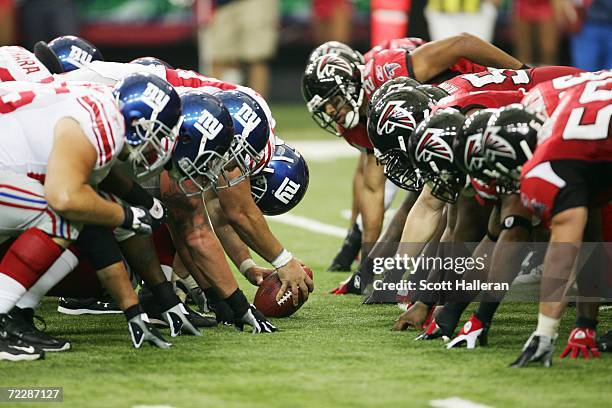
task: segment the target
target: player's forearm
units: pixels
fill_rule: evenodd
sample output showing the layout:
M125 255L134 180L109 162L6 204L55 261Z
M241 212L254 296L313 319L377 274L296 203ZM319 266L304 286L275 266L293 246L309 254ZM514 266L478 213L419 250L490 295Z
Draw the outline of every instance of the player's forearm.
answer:
M112 226L120 226L124 220L124 210L119 204L113 203L104 199L89 185L85 184L73 187L69 186L46 186L45 195L49 206L55 210L58 214L71 221L92 224Z
M484 66L490 67L512 69L520 69L523 65L523 63L497 47L473 35L464 33L458 37L458 45L456 57L457 60L462 57Z
M226 253L230 258L238 269L243 261L251 257L248 247L242 240L230 225L221 208L217 197L212 197L206 200L206 207L212 223L214 230Z
M408 243L427 243L433 236L440 222L443 213L444 203L431 195L431 189L426 185L421 193L419 197L407 216L402 235L401 242Z
M283 246L272 233L263 215L257 207L251 211L233 211L228 214L228 219L232 228L241 240L248 245L248 247L270 262L276 258L281 253Z
M381 233L384 216L384 183L382 188L373 189L365 187L363 188L361 196L361 212L363 223L363 242L374 243L377 241Z

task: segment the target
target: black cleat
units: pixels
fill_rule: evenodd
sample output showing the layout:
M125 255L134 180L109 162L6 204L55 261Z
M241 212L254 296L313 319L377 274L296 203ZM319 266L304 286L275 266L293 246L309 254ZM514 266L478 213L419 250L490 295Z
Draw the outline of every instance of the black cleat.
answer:
M346 272L351 270L351 265L359 253L361 248L362 238L361 230L359 228L357 224L354 224L347 234L342 246L329 267L328 267L327 271L334 272Z
M7 314L0 314L0 360L13 361L25 361L43 359L45 354L44 350L38 348L26 343L19 339L14 337L7 332L4 327L10 318Z
M60 313L72 315L84 315L91 314L89 315L108 314L121 314L122 312L120 308L116 305L112 299L108 298L101 299L91 298L66 298L60 297L58 307L57 309Z
M533 333L529 338L525 344L521 354L509 367L514 368L521 368L526 367L531 363L541 363L544 367L548 367L552 366L552 358L554 350L553 339L547 336L540 336Z
M597 346L599 351L604 352L611 352L612 350L612 330L609 330L608 332L603 335L598 337L597 342Z
M43 319L34 315L34 310L30 308L21 309L15 306L8 314L8 318L4 325L5 330L12 336L21 340L26 343L48 352L52 352L65 351L71 348L70 342L65 340L53 337L36 327L34 323L35 317L46 327Z

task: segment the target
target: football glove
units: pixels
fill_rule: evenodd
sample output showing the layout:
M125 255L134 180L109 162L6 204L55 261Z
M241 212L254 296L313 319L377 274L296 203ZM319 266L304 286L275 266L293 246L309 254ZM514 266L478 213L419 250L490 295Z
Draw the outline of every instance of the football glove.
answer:
M154 205L148 210L151 216L153 224L153 228L157 228L167 222L167 210L166 206L162 202L162 201L156 198L153 198Z
M478 341L481 346L486 346L488 341L487 335L488 331L488 327L484 324L473 314L465 324L459 333L451 342L447 344L447 349L461 346L465 342L467 349L474 349Z
M189 314L182 303L179 303L162 313L162 316L168 324L170 328L171 337L175 337L183 332L200 337L202 334L194 325L190 320Z
M157 329L151 325L146 314L142 313L143 314L137 315L128 321L128 329L129 329L133 345L136 349L140 348L145 341L152 345L164 349L169 348L173 345L165 340Z
M153 219L150 213L143 207L133 207L125 205L123 206L124 214L124 220L121 226L123 228L134 232L141 235L148 235L152 233L153 227Z
M277 331L277 328L269 322L261 312L255 308L255 306L251 304L247 312L243 315L241 319L236 320L234 324L237 330L242 331L244 330L244 325L246 324L252 327L252 333L271 333Z
M521 368L526 367L533 362L540 362L545 367L550 367L552 364L552 358L554 350L554 344L553 346L554 339L547 336L535 335L535 331L528 339L523 348L522 352L519 356L509 367L516 368Z
M585 359L589 359L592 353L593 358L599 358L600 354L596 342L596 333L593 329L581 327L577 327L572 330L568 339L567 345L559 357L564 358L569 355L571 359L582 357Z

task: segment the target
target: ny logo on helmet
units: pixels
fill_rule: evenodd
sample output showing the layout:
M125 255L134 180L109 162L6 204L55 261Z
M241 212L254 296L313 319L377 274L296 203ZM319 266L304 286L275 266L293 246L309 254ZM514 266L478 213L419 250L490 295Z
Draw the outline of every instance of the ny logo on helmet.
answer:
M482 156L481 142L482 134L478 133L468 137L466 141L466 145L464 155L464 162L466 166L469 171L474 171L478 170L482 167L484 158Z
M317 68L317 77L322 79L326 79L333 78L336 74L336 70L342 71L351 76L353 73L349 62L338 56L329 54L322 57L319 61Z
M412 113L401 106L404 101L389 101L385 106L377 124L377 134L389 134L394 131L395 131L396 127L407 129L411 131L414 130L417 124Z
M170 96L163 90L158 87L154 84L149 81L145 90L144 90L142 98L143 102L156 112L162 111L170 100Z
M494 161L496 157L505 157L511 159L516 159L516 153L510 142L498 134L501 128L500 126L489 126L485 132L482 143L482 149L488 159Z
M453 153L451 148L447 142L440 137L444 130L436 128L428 128L418 142L415 155L416 160L424 162L429 162L434 156L449 161L453 162Z
M257 114L250 106L245 103L243 104L234 117L243 127L242 136L247 137L261 122L261 118Z
M208 110L204 110L200 116L194 124L194 128L195 128L203 135L205 140L212 140L220 133L223 128L223 124L221 124L219 120L212 115Z
M285 177L283 181L279 187L274 194L274 198L275 197L284 204L288 204L294 197L298 192L301 185L294 182L287 177Z
M67 59L75 65L80 67L84 66L88 64L93 60L93 56L84 50L74 45L72 45Z

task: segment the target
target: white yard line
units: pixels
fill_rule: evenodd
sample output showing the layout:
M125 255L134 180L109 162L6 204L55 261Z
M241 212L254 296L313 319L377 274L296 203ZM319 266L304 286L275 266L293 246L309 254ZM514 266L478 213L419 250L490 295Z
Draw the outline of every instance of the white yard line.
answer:
M315 140L311 141L305 140L292 140L288 141L288 144L298 150L305 158L309 162L325 162L337 159L356 157L359 155L359 151L347 144L348 143L341 139L333 139L329 140Z
M341 238L345 237L347 233L347 229L333 225L320 222L306 217L294 215L286 213L278 216L267 217L268 220L284 224L293 226L314 232Z
M131 408L174 408L173 406L167 405L136 405Z
M485 405L468 400L457 397L450 397L450 398L438 400L433 400L429 403L431 407L438 408L492 408L491 406Z

